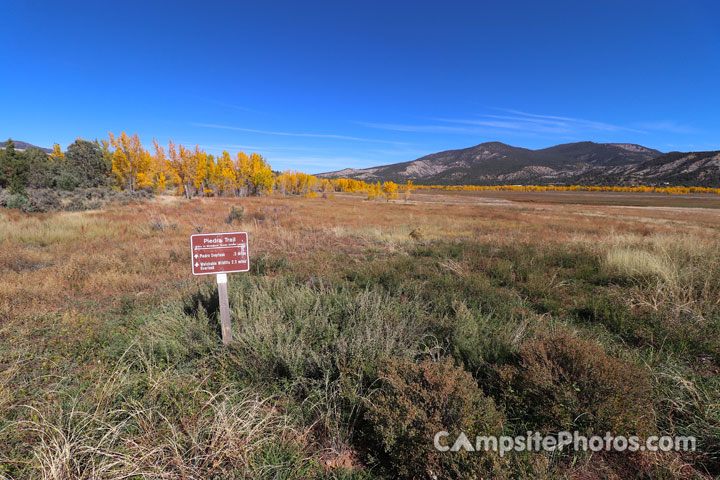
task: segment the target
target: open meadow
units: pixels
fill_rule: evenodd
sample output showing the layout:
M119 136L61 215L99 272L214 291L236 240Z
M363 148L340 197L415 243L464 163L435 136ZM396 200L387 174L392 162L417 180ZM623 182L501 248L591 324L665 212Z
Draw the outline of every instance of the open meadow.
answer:
M0 208L0 479L175 479L578 478L711 478L720 474L720 196L577 192L412 192L409 200L368 201L363 194L337 193L330 199L278 195L241 198L193 198L163 196L81 212L24 213ZM695 452L511 452L506 454L436 451L432 437L442 429L451 433L523 435L528 431L691 436L698 438ZM233 343L227 348L220 342L217 287L214 276L192 277L188 237L194 233L248 231L251 272L229 275Z

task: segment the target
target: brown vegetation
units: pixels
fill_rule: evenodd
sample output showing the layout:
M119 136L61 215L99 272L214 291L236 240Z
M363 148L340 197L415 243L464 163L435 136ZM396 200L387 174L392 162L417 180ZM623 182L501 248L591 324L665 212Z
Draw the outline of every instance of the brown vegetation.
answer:
M720 473L720 347L719 214L716 210L539 203L498 202L475 193L419 192L406 202L367 202L364 194L338 194L335 198L267 197L186 199L166 196L89 211L28 214L0 209L0 461L0 478L84 478L136 475L148 478L208 478L212 476L315 478L366 478L420 475L423 452L413 460L405 447L421 440L403 433L402 423L417 420L425 427L465 425L468 412L498 412L486 417L508 432L576 425L589 429L644 430L698 436L698 451L629 459L611 455L516 455L492 466L498 476L591 478L600 474L615 478L712 476ZM216 333L214 279L189 275L188 237L195 232L248 230L251 244L251 274L230 276L235 344L224 350ZM447 405L438 392L460 392L458 423L439 416ZM417 407L393 418L394 405L412 401ZM440 459L438 464L446 473L466 467ZM455 364L427 360L452 357Z

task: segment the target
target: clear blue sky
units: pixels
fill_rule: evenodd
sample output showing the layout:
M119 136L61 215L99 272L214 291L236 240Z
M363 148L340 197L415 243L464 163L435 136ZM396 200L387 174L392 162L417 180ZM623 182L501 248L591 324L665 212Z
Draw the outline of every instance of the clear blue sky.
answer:
M108 131L137 133L149 147L153 138L200 146L211 152L258 151L268 157L275 169L293 168L314 172L411 160L424 154L496 140L531 149L580 140L638 143L665 151L720 149L720 1L698 1L427 2L359 1L180 1L104 2L3 0L0 7L0 138L12 137L46 147L56 142L65 147L76 138L105 138Z

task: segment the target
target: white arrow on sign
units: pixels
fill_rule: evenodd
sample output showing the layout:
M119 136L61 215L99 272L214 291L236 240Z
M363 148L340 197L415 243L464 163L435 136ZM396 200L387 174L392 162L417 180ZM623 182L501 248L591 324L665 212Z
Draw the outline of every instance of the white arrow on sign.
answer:
M196 261L195 266L198 267L199 265L198 261L197 263Z

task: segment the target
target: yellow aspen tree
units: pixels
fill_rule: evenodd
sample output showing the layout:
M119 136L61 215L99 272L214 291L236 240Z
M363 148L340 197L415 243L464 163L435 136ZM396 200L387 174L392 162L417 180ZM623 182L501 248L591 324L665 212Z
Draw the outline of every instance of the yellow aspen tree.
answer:
M170 138L168 146L168 165L174 181L177 187L176 194L187 194L184 190L184 181L180 174L181 172L181 161L178 149Z
M206 182L209 172L208 158L207 154L199 149L197 145L192 153L192 160L195 164L193 180L193 186L200 196L206 196Z
M318 181L317 177L302 173L298 174L299 178L300 188L300 193L304 194L308 194L312 192L316 192L318 187Z
M374 189L376 193L376 197L381 198L384 196L384 193L382 185L379 181L374 185Z
M177 161L179 161L179 156L176 148L171 139L169 142L168 153L166 160L168 179L168 183L176 187L176 194L183 194L182 181L178 174L177 169Z
M320 183L320 185L319 190L323 192L324 193L331 193L335 191L335 190L331 182L327 179L319 179Z
M374 187L374 184L369 184L364 181L344 178L339 179L335 179L331 180L332 185L335 187L336 191L356 193L370 193Z
M408 180L405 186L405 188L403 192L403 197L406 202L409 200L411 192L412 186L412 180Z
M197 193L194 187L194 183L197 176L196 170L197 166L197 161L192 151L181 144L179 146L180 162L183 174L183 183L185 191L189 195L188 198Z
M274 182L274 175L270 166L260 154L252 153L250 157L249 174L249 183L253 194L258 195L269 193Z
M398 193L397 193L399 186L395 183L391 181L385 181L382 187L382 191L388 200L393 199L398 199Z
M378 198L378 197L382 195L382 188L379 182L376 183L378 184L369 184L367 200L374 200Z
M237 196L242 196L249 195L250 159L243 151L237 153L235 164L235 173L236 181L235 186Z
M292 171L289 176L290 184L291 185L290 192L291 194L296 195L306 193L305 186L306 182L305 179L305 175L301 172L296 171Z
M209 194L215 196L219 195L220 189L220 174L218 164L216 158L212 155L208 153L208 177L207 182L208 184Z
M307 195L313 193L320 191L327 192L335 191L329 180L323 179L322 180L312 175L301 172L288 170L277 176L275 183L276 190L283 194L302 195ZM264 166L272 172L269 165L265 162Z
M229 191L234 193L236 182L236 173L231 156L227 151L223 151L222 155L218 157L217 164L218 187L220 192L225 196Z
M199 181L199 186L196 188L201 192L201 196L211 196L215 194L215 190L213 188L212 179L214 175L215 165L214 158L212 155L200 150L198 146L196 146L194 153L198 166L196 174Z
M137 134L130 137L123 131L118 139L109 131L110 142L114 150L112 160L112 171L116 176L118 183L133 192L140 187L146 186L152 183L149 173L151 162L151 157L149 153L143 149L141 143Z
M151 153L145 149L141 149L140 157L141 161L140 164L141 166L137 173L135 184L136 188L150 187L154 187L153 173L152 169L153 161L153 157Z
M287 170L282 173L283 174L278 175L275 181L275 190L284 195L287 195L292 193L294 181L293 178L294 176L291 171Z
M193 183L195 176L195 163L191 151L180 144L174 144L170 139L168 151L169 164L178 185L178 193L185 195L187 199L192 198L194 190Z
M172 181L173 177L170 166L163 147L159 145L157 141L153 138L153 142L155 153L152 158L152 175L155 192L160 194L166 190L170 181Z
M60 162L64 161L65 156L59 144L55 143L53 146L52 153L50 153L50 157L53 161Z
M196 145L193 154L196 164L194 186L201 196L211 196L215 194L215 192L212 188L212 177L214 176L215 164L213 156L203 151Z

